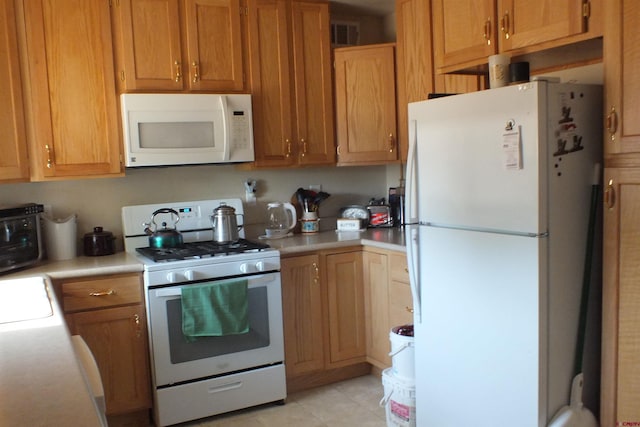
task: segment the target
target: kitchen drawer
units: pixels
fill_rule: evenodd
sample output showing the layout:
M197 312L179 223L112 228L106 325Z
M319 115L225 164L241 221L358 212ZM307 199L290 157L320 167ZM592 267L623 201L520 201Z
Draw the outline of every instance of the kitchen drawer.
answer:
M410 286L409 284L393 280L389 284L388 292L389 304L389 319L392 326L396 326L413 323L412 304L412 298Z
M409 277L407 259L405 253L391 253L390 256L390 278L392 281L396 281L409 284Z
M121 275L104 276L64 280L61 284L61 294L65 313L83 310L108 307L131 304L139 304L143 302L141 274L127 274Z

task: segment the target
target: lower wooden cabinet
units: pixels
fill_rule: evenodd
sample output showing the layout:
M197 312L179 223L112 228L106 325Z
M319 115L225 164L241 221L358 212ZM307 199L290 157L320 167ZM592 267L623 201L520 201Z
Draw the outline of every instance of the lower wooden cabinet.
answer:
M362 255L361 250L351 252L328 254L324 256L327 288L328 310L329 344L327 366L332 367L337 367L365 361L366 349L365 331L363 270Z
M602 426L638 425L640 419L640 314L640 168L622 167L604 169L604 204L603 306L601 406L600 421Z
M305 255L281 259L281 272L285 345L285 362L287 378L324 369L324 306L323 289L320 278L320 256L316 254Z
M124 415L131 414L131 419L141 420L141 424L149 421L148 411L152 404L146 318L144 305L142 279L139 273L55 280L54 286L62 304L68 326L71 334L82 336L95 357L101 376L105 393L106 411L110 426L122 424L131 425Z
M331 251L323 251L281 258L281 268L285 349L285 361L288 391L292 392L364 374L370 369L366 361L366 349L365 345L362 256L360 247Z
M366 327L367 361L377 368L381 370L391 366L390 349L390 330L395 326L413 323L412 307L412 300L408 272L406 255L401 252L370 248L366 248L363 253L364 267L364 296L366 317L365 321Z

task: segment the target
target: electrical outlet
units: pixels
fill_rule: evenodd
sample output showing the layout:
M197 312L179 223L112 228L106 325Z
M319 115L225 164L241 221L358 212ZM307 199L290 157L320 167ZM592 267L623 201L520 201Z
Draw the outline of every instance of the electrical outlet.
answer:
M317 192L321 192L322 190L322 185L320 184L317 184L313 185L309 185L309 190Z

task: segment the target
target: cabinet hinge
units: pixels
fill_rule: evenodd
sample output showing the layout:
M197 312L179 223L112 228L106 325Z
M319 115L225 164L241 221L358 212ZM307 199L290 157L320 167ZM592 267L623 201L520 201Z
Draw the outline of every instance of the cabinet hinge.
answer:
M115 7L119 6L119 0L109 0L109 5L110 7L117 6Z
M589 1L588 1L584 3L583 2L582 8L583 18L590 18L591 9L590 5L591 5Z

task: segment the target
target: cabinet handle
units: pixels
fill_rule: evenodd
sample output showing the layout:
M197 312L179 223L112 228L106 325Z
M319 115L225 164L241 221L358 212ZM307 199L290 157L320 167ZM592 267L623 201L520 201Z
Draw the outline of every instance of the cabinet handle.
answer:
M285 156L286 158L290 158L292 153L292 145L290 139L286 139L285 142L287 146L287 150Z
M340 156L341 155L340 150L341 152L341 147L339 144L336 148L336 152L337 156Z
M390 133L388 138L389 146L389 152L392 154L395 148L395 138L394 138L392 133Z
M193 77L192 81L193 83L197 83L200 79L199 70L199 64L197 61L193 61L192 63L193 71Z
M46 167L49 169L51 169L53 165L53 161L52 154L51 146L48 144L46 144L45 147L47 154L47 162Z
M410 307L406 306L405 309L407 312L412 313L414 312L414 309Z
M302 149L301 157L305 157L305 156L307 152L307 141L305 139L301 139Z
M94 296L99 297L105 296L116 295L117 292L113 289L109 289L109 290L94 292L89 293L90 296Z
M319 283L319 268L317 264L317 263L313 262L312 265L314 269L315 275L313 279L315 285Z
M491 18L487 18L484 25L484 32L483 36L486 41L487 45L491 45Z
M140 317L138 314L134 314L134 320L136 327L136 337L139 338L141 337L141 324Z
M180 61L176 60L174 63L175 67L175 82L178 83L181 81L182 77L181 70L181 66Z
M615 189L613 179L610 179L604 192L604 200L605 204L609 210L611 210L615 207L616 199Z
M617 113L615 109L615 107L612 107L610 112L607 116L606 123L606 129L608 130L610 137L611 141L614 142L615 140L615 135L617 131L618 125L618 120Z
M507 39L508 40L510 36L509 31L510 24L509 13L510 12L506 11L505 12L501 20L501 31L504 35L505 39Z

